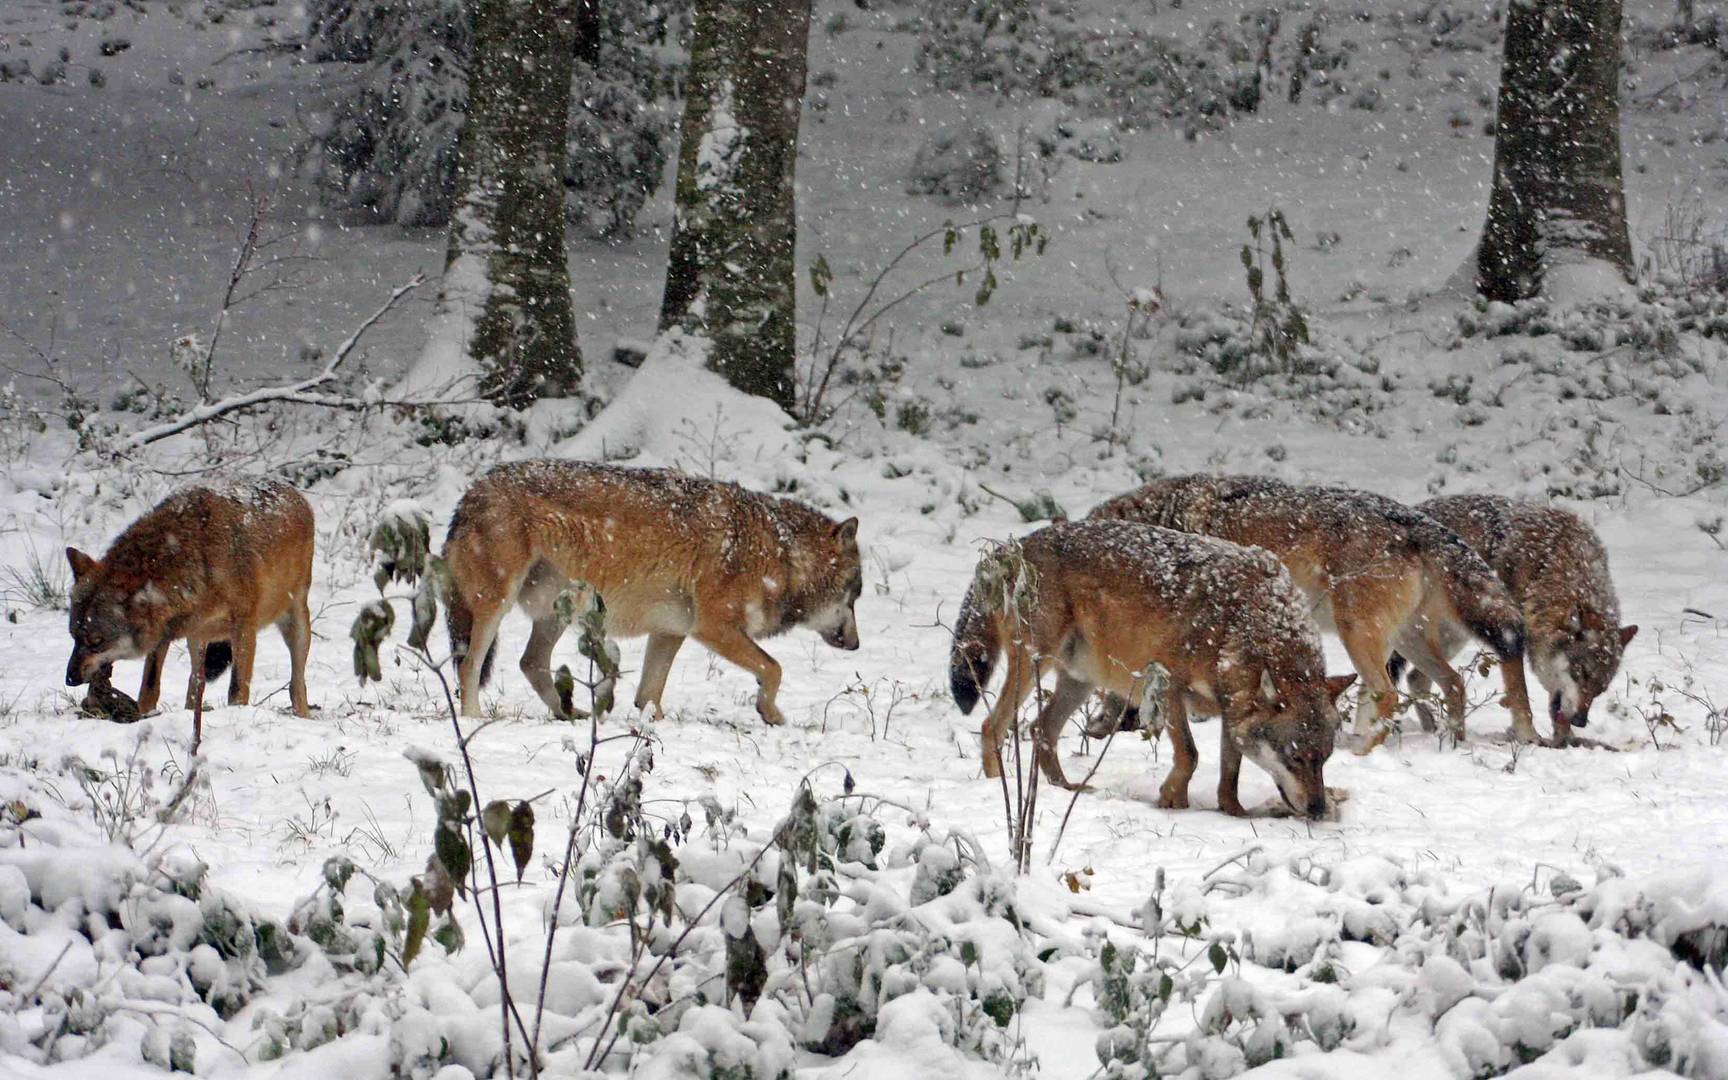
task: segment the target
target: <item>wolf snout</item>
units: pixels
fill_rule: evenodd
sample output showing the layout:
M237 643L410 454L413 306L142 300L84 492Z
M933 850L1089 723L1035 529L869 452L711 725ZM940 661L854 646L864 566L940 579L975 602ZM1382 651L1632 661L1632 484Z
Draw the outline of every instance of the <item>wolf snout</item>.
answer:
M85 661L83 657L75 652L69 660L65 676L65 682L68 687L76 687L84 684L89 680L83 670Z
M1324 793L1308 797L1305 815L1309 821L1319 821L1325 817L1327 810L1327 803Z

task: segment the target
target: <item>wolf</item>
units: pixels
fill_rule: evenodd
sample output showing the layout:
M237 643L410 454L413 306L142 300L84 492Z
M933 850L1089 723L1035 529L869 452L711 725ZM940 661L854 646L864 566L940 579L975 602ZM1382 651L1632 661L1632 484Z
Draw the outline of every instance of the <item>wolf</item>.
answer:
M479 688L489 679L499 624L512 604L521 604L533 627L519 667L555 716L566 713L550 671L551 652L566 626L555 608L565 589L590 588L604 600L610 635L649 637L635 704L658 712L671 663L687 636L757 677L757 712L770 725L785 722L775 702L782 668L756 641L798 626L814 629L831 647L851 651L860 647L854 604L863 590L856 517L837 522L799 501L751 492L735 484L665 470L539 459L496 466L468 489L453 514L443 554L450 573L447 624L458 669L462 715L479 716Z
M304 673L312 634L308 602L314 546L314 517L304 497L289 484L262 478L224 486L193 486L175 493L130 525L99 560L69 546L65 552L73 574L69 625L74 644L66 673L66 685L78 687L121 660L146 659L137 711L148 714L158 702L163 664L171 642L186 639L194 670L185 706L194 708L201 668L205 679L215 678L232 662L228 704L248 704L258 632L274 623L291 651L290 699L295 716L310 717Z
M1578 516L1556 507L1493 495L1462 495L1436 498L1416 508L1455 532L1491 566L1520 605L1528 632L1527 656L1542 686L1550 692L1549 711L1556 746L1571 741L1571 729L1586 727L1592 702L1607 690L1620 665L1623 652L1639 630L1636 625L1622 625L1604 546L1593 530ZM1437 628L1434 647L1445 657L1462 648L1468 636L1462 627L1448 623ZM1410 674L1411 689L1420 694L1429 681L1419 668Z
M1244 755L1272 776L1283 799L1295 812L1317 819L1327 811L1322 769L1331 752L1339 719L1334 700L1356 677L1325 677L1319 638L1289 574L1271 554L1204 537L1118 520L1053 524L984 556L963 602L954 632L950 662L951 694L964 715L973 712L1001 654L1008 656L1004 686L982 729L984 775L1001 776L1001 744L1025 699L1049 670L1056 670L1056 682L1035 721L1037 762L1050 782L1070 788L1055 747L1065 721L1098 688L1138 701L1155 663L1169 675L1163 701L1176 761L1161 789L1160 806L1185 809L1198 754L1186 719L1190 708L1222 714L1219 808L1228 815L1243 816L1237 788Z
M1536 741L1522 665L1527 633L1519 605L1486 562L1447 527L1410 508L1375 494L1335 487L1298 487L1265 477L1190 475L1156 480L1094 508L1093 519L1134 521L1208 535L1269 550L1284 564L1298 588L1307 595L1322 626L1337 632L1366 689L1356 713L1356 729L1365 754L1389 734L1398 696L1386 666L1395 649L1442 688L1454 736L1463 737L1464 680L1451 668L1439 637L1442 627L1458 627L1485 642L1499 659L1516 738Z

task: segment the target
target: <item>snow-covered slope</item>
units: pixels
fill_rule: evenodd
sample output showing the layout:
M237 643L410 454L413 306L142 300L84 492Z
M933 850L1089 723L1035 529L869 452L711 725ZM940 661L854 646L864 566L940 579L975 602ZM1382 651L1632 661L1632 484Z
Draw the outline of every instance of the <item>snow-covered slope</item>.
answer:
M254 49L293 5L242 6L197 29L195 8L146 2L95 21L25 0L0 7L0 58L74 56L67 83L0 82L0 361L17 370L0 433L0 797L44 816L21 827L0 816L0 1075L152 1075L182 1031L205 1075L383 1076L392 1064L471 1069L490 1060L496 1000L476 917L463 907L468 948L452 960L429 948L408 979L343 972L321 952L288 973L264 973L241 1011L219 1016L185 944L153 946L143 914L181 911L172 881L193 878L249 919L288 921L337 853L397 885L424 867L434 815L404 749L455 756L439 682L404 657L374 686L353 681L347 627L372 586L364 539L382 508L412 497L442 526L469 479L494 460L535 455L624 455L791 493L863 520L862 650L839 654L802 632L766 644L784 666L784 729L758 723L749 677L690 645L674 667L646 794L657 820L735 811L678 848L698 890L724 884L715 850L751 851L788 812L806 775L822 800L843 798L843 774L880 804L888 840L875 867L841 859L854 911L942 936L1001 930L991 889L1013 887L1025 948L989 939L972 978L931 948L913 993L877 1018L877 1034L836 1061L787 1036L809 1018L759 1012L751 1067L827 1076L998 1075L1036 1055L1043 1076L1092 1076L1097 1035L1118 1025L1093 984L1105 938L1193 961L1195 1009L1173 1007L1156 1030L1174 1052L1224 1002L1248 1017L1294 1009L1310 1028L1264 1076L1472 1076L1524 1067L1519 1076L1723 1075L1721 982L1676 964L1677 911L1721 923L1728 830L1722 710L1728 702L1728 490L1716 432L1728 410L1728 315L1664 286L1616 308L1481 310L1445 284L1469 253L1485 207L1498 36L1480 4L1322 5L1348 93L1283 99L1217 128L1180 118L1118 133L1119 162L1070 157L1019 207L1052 235L1047 253L1011 265L987 307L945 281L897 308L842 385L821 438L806 438L658 353L637 373L609 361L610 346L653 331L669 207L652 205L637 240L572 248L573 281L596 393L618 406L597 420L554 406L480 440L393 417L288 411L172 441L120 462L79 453L53 373L105 408L136 380L191 396L169 345L209 327L255 195L273 191L266 221L297 287L265 293L235 314L215 377L224 393L316 369L302 346L332 348L403 279L440 266L440 235L340 225L316 209L291 160L302 126L341 71ZM1032 529L993 495L1048 495L1073 515L1155 473L1214 468L1361 486L1412 502L1437 492L1488 491L1562 500L1603 534L1626 618L1642 628L1589 730L1605 749L1510 747L1493 679L1471 678L1471 742L1456 750L1411 732L1369 757L1335 756L1326 780L1350 794L1334 824L1216 813L1217 727L1202 723L1193 811L1156 809L1168 748L1119 736L1079 801L1041 793L1029 872L1012 885L1003 789L980 778L976 726L946 697L948 632L982 542ZM174 709L129 728L81 717L64 687L65 614L30 601L31 579L62 585L61 547L99 548L162 493L212 468L284 471L306 485L319 519L311 721L286 710L287 650L263 638L253 706L206 714L201 786L160 831L148 815L189 767L189 715ZM819 4L801 161L801 263L822 255L836 272L827 336L880 267L921 230L1015 208L1006 196L974 209L905 193L905 171L930 128L983 123L1012 155L1017 131L1049 124L1051 104L935 88L917 64L921 5ZM1723 60L1704 46L1632 50L1624 117L1630 224L1643 253L1673 207L1697 203L1720 225L1725 201ZM542 799L540 855L501 903L533 970L553 877L543 863L570 818L586 731L549 722L511 660L528 628L511 618L473 761L488 793ZM1290 284L1316 329L1307 371L1246 381L1218 372L1242 337L1244 220L1275 205L1295 231ZM1195 44L1249 5L1087 2L1079 17L1104 35L1132 26ZM608 1001L586 965L624 955L617 924L569 936L561 1018ZM399 374L423 343L425 295L366 339L365 379ZM934 837L988 857L958 899L910 903ZM1037 970L1044 985L1000 1038L966 1012L981 983ZM1200 938L1144 939L1135 918L1162 878L1166 918L1207 915ZM688 1011L690 1072L737 1035L737 1022ZM1188 1064L1230 1076L1248 1021L1196 1041ZM106 843L102 798L132 799L137 857ZM1125 293L1158 285L1166 310L1129 332ZM94 434L144 425L149 396L95 418ZM302 1021L322 1006L345 1036L314 1048ZM1220 981L1205 955L1214 938L1245 960ZM898 280L908 285L955 264L919 254ZM1272 798L1271 780L1247 767L1244 803ZM267 1008L296 1033L274 1062ZM1669 4L1627 4L1633 25L1653 26ZM109 915L125 935L92 937L86 915ZM185 654L174 653L165 698L177 702ZM1071 776L1096 761L1071 734ZM623 643L627 685L641 662L641 642ZM1117 391L1124 340L1139 372ZM73 869L32 870L54 848ZM118 34L132 47L102 58L100 41Z

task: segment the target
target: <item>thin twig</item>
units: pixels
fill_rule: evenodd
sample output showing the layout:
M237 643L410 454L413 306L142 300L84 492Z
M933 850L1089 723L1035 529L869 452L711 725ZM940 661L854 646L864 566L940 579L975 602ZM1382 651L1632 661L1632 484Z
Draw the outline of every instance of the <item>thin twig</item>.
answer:
M268 387L202 404L174 420L135 433L119 444L115 451L122 454L162 440L234 412L275 401L330 405L334 400L309 392L334 380L343 364L368 330L397 305L401 298L426 282L425 274L416 274L412 279L394 290L388 300L366 319L338 347L324 369L314 376L286 386ZM340 399L359 407L377 404L354 399Z

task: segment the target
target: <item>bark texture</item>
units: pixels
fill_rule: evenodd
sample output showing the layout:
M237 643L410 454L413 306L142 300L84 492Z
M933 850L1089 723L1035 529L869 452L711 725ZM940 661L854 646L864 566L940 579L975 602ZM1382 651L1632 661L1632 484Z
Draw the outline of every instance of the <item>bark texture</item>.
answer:
M1493 185L1484 233L1477 255L1477 287L1488 298L1510 302L1540 294L1549 271L1560 264L1600 259L1629 277L1632 261L1623 190L1619 122L1621 0L1512 0L1508 7L1504 56L1498 105Z
M458 144L457 202L451 225L445 271L428 351L461 349L479 372L478 390L497 404L520 409L541 398L569 396L581 385L582 361L576 338L565 246L562 173L578 27L576 3L571 0L474 0L474 41L468 111Z
M694 0L692 51L676 188L676 215L660 321L662 330L678 325L713 341L709 364L735 387L791 408L794 397L795 367L796 230L795 165L811 12L811 0Z

